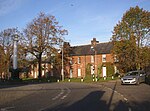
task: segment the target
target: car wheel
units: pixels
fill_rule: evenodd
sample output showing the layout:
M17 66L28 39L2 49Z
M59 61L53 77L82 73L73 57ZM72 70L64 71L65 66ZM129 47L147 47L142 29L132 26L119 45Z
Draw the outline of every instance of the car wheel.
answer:
M136 85L139 85L140 84L139 80L137 80Z

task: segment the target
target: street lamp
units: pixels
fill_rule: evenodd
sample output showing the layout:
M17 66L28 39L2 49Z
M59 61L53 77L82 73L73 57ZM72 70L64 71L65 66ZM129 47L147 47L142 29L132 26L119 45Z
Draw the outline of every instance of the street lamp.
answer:
M96 51L95 46L91 46L92 51L94 51L94 67L93 71L94 69L94 74L96 78L95 78L97 82L97 80L96 67Z
M61 71L62 81L64 81L64 61L63 63L64 59L64 52L63 47L64 43L63 40L61 44L62 56L62 67Z

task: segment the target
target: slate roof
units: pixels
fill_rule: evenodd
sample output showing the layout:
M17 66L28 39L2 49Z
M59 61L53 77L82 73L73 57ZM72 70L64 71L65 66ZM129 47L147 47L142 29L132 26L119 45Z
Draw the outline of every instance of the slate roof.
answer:
M71 56L75 56L90 55L94 55L95 53L93 49L92 51L91 45L92 44L88 45L76 46L71 47L70 57ZM100 43L96 44L95 51L96 49L96 54L110 54L113 47L113 46L112 42L109 42L105 43Z

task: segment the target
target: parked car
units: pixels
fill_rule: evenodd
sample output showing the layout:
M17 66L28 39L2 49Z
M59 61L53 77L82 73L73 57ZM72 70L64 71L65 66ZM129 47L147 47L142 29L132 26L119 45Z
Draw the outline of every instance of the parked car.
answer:
M132 71L128 72L125 76L121 78L121 84L137 84L137 85L143 82L145 82L146 73L145 75L144 71L139 70L137 71Z

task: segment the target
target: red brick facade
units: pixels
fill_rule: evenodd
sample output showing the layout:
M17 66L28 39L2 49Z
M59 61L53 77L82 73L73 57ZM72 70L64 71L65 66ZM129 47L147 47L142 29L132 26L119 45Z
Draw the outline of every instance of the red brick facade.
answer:
M74 56L70 57L70 61L72 62L70 69L67 71L69 71L68 74L70 74L71 79L72 77L75 78L79 78L83 77L83 79L86 75L86 70L87 64L91 64L91 71L93 68L93 73L97 75L98 73L98 67L99 67L103 68L101 66L107 62L109 62L113 63L113 58L111 54L102 54L98 55L90 55L78 56ZM106 61L102 61L102 55L106 55ZM103 70L100 75L102 78L103 76ZM91 59L95 58L94 59L94 60ZM80 58L80 63L79 61ZM91 73L92 75L92 70ZM105 68L105 65L104 66Z
M88 64L90 64L90 70L91 75L93 74L97 75L101 77L107 76L108 75L106 69L107 71L107 68L106 63L110 63L113 64L114 60L111 54L112 44L108 42L109 43L98 43L95 38L91 41L91 43L90 45L80 46L73 47L74 53L69 57L70 63L70 69L68 66L67 70L70 78L79 78L83 77L83 79L86 75L86 69ZM93 45L91 44L94 44L94 51L91 51L91 48L93 48ZM116 68L113 66L115 71Z

